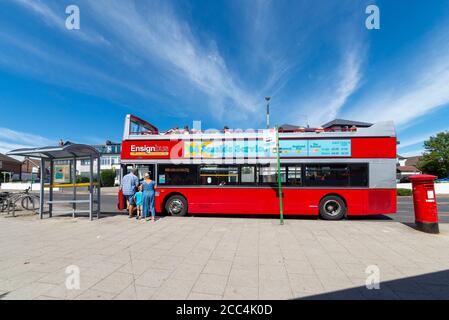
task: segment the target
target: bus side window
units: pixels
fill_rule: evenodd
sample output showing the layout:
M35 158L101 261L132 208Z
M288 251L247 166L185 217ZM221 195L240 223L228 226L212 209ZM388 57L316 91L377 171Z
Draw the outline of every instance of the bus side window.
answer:
M368 164L364 163L362 164L351 164L349 165L350 183L351 186L356 186L367 187L368 185Z
M220 186L229 185L234 185L238 184L238 173L239 171L237 166L228 166L207 165L200 167L200 185L216 185Z
M178 186L187 185L197 185L197 180L198 166L194 165L160 165L158 168L158 183L161 184Z
M256 167L253 165L243 165L242 167L241 165L240 178L240 183L243 184L255 184L256 182Z
M259 183L261 184L265 184L272 185L277 183L278 181L278 175L277 166L275 165L273 166L260 166L258 167L258 171ZM284 184L286 181L286 168L285 166L281 166L281 182Z
M293 166L289 166L288 169L288 183L289 185L300 186L302 185L302 169L301 165L295 165Z
M345 187L349 186L348 164L307 164L305 168L305 182L307 186L317 187L315 186Z

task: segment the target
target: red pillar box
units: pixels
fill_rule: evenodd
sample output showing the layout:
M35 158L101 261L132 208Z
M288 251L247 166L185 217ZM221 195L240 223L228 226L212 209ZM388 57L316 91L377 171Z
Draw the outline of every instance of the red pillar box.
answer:
M415 218L416 225L419 230L429 233L439 233L437 204L434 186L434 180L438 177L431 175L415 175L408 178L412 184Z

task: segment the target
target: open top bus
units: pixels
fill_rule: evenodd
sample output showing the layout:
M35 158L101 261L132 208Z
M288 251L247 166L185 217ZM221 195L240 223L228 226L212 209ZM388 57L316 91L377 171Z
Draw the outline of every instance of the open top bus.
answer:
M151 124L131 115L126 115L121 156L122 176L134 167L138 169L140 179L148 171L157 185L155 205L156 212L175 216L209 214L279 214L278 182L276 155L264 142L265 130L193 130L176 128L163 132ZM396 213L396 135L393 122L380 122L369 126L332 128L280 128L279 137L284 215L320 215L323 219L338 220L347 216L389 214ZM124 210L124 199L119 194L119 208Z

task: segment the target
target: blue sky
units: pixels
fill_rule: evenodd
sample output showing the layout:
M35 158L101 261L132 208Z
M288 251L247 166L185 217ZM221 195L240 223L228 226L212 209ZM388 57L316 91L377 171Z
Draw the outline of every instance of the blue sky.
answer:
M107 139L121 141L124 116L129 112L151 122L163 130L201 120L204 128L264 128L265 95L272 96L271 110L272 124L286 123L320 125L337 117L372 122L387 120L395 120L401 145L398 153L412 156L422 151L422 142L431 135L449 129L449 1L431 1L277 0L216 0L168 1L94 0L88 1L0 0L0 153L19 147L55 144L60 138L81 143L101 143ZM80 6L81 30L66 30L65 25L65 8L72 3ZM375 3L381 12L381 30L365 29L365 7Z

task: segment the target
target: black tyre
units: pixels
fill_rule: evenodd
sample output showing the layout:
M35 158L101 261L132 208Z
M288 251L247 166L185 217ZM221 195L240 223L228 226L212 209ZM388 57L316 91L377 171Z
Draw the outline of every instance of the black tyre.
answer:
M347 210L345 202L341 198L337 196L326 196L320 201L319 208L320 215L323 219L328 220L339 220L343 219L346 215Z
M167 201L165 205L165 209L168 214L172 216L185 216L187 213L187 201L183 196L179 195L172 195Z
M1 202L0 200L0 211L3 212L7 210L8 204L6 200L2 200Z
M21 201L21 205L23 209L28 210L35 210L36 205L35 204L35 198L34 198L30 196L25 196Z

